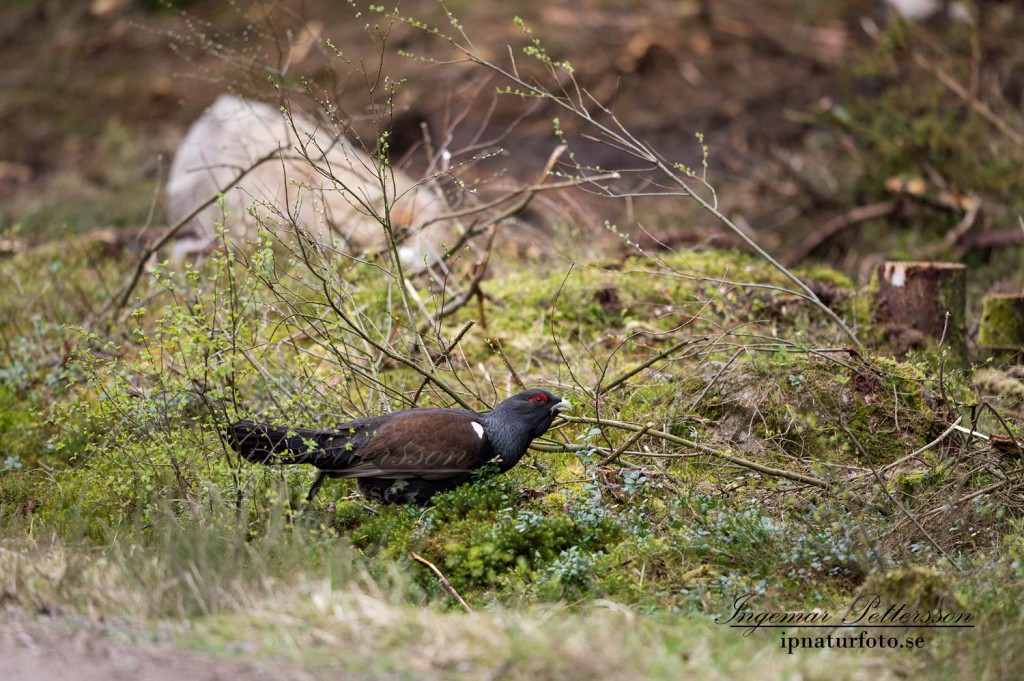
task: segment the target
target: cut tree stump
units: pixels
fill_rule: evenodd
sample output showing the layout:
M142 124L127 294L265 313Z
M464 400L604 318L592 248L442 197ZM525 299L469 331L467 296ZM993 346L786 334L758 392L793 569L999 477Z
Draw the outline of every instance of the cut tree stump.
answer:
M982 359L992 357L999 361L1019 364L1024 362L1024 294L990 294L983 299L983 307L978 336L978 350Z
M890 262L878 266L878 287L874 316L875 322L893 344L897 354L904 354L913 347L920 347L930 341L942 343L957 362L967 361L966 324L966 266L957 263L935 262Z

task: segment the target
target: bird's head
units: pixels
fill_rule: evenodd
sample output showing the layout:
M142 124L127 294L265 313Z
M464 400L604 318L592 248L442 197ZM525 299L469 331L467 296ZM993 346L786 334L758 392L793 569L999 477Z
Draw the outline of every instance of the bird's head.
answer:
M532 389L515 395L501 402L488 417L493 420L498 420L528 432L531 440L545 433L550 428L557 414L572 408L570 402L544 390Z

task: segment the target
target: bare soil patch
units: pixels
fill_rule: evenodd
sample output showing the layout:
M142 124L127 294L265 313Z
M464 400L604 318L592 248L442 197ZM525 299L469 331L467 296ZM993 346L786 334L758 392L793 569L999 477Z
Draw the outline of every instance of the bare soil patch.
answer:
M144 640L140 632L134 631L126 624L97 625L78 618L40 616L29 619L19 616L13 616L0 623L0 658L3 662L4 678L10 681L49 681L56 679L71 681L177 681L184 679L199 681L223 681L229 679L245 679L253 681L267 681L286 678L299 680L313 678L301 671L282 667L271 663L222 658L175 647L167 643Z

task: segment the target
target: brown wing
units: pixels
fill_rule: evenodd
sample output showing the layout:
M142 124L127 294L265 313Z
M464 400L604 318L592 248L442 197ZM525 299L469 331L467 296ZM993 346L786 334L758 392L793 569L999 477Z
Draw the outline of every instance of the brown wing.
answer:
M347 467L341 475L345 477L367 477L400 478L414 476L429 480L445 479L472 470L481 464L489 449L482 426L473 414L456 410L438 409L422 409L397 415L379 427L355 453L359 461Z

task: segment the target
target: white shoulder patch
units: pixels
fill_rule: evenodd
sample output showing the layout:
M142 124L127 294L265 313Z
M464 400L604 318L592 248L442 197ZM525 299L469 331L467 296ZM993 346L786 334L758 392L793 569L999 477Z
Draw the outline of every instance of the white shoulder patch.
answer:
M478 437L483 440L484 434L484 429L482 425L476 422L472 422L471 424Z

